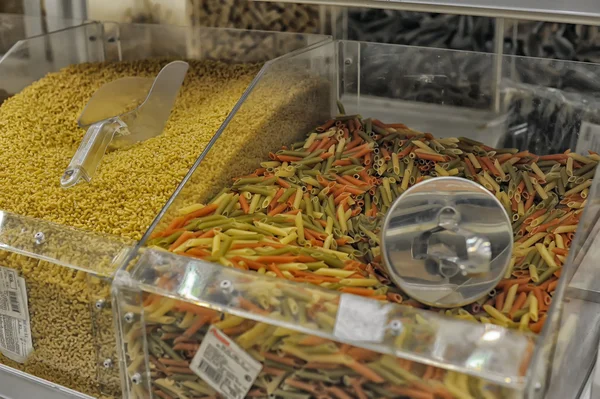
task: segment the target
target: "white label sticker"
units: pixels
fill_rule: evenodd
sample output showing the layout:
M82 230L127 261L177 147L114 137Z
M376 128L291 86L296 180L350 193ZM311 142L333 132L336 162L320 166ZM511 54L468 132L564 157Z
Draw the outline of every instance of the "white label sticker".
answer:
M211 325L189 367L193 371L212 387L227 399L243 399L252 386L262 368L261 363L257 361L217 328Z
M594 124L584 121L583 121L580 128L579 135L577 142L576 148L576 152L583 155L587 155L589 150L596 152L600 152L600 125Z
M19 363L24 363L33 350L31 331L30 327L29 312L27 301L27 294L25 280L17 275L15 271L0 267L0 274L7 276L11 275L11 273L5 273L7 269L12 273L16 283L17 295L16 299L20 312L14 312L16 308L9 305L11 311L0 312L0 351L7 357ZM13 317L9 312L19 313L19 317Z
M18 276L15 271L4 267L0 267L0 314L8 316L22 320L26 320L25 309L21 300L19 291Z
M337 338L355 341L380 342L383 340L388 319L389 304L384 304L379 301L349 294L342 294L341 297L334 329L334 334Z

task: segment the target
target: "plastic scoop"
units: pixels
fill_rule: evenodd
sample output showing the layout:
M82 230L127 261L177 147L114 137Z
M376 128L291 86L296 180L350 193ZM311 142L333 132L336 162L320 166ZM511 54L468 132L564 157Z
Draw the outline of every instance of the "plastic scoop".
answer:
M189 67L188 63L181 61L174 61L165 66L155 78L128 77L119 79L104 85L94 93L78 120L78 125L83 128L87 128L86 134L61 179L61 186L66 189L82 181L90 182L94 175L101 160L109 146L116 149L125 147L161 134L167 121L179 90Z

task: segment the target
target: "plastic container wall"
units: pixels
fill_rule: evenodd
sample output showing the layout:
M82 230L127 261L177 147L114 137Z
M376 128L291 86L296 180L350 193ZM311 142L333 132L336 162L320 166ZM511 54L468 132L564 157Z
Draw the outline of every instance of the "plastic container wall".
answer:
M539 59L532 63L529 59L515 57L503 65L507 70L503 73L507 78L503 84L505 106L509 109L509 130L510 134L504 144L508 146L516 146L536 153L545 150L549 152L562 152L569 148L577 150L579 145L589 141L589 148L597 152L600 148L591 140L592 132L589 139L579 142L581 132L592 131L600 122L600 116L597 105L598 101L597 91L599 87L597 83L599 77L598 64L578 62L566 62Z
M137 397L147 397L152 393L163 392L176 398L215 393L211 387L194 379L195 375L186 371L193 362L193 354L207 337L204 331L195 332L185 340L187 332L199 318L208 316L221 331L263 363L263 372L251 388L252 395L284 397L288 386L316 395L356 389L383 397L414 394L421 389L404 389L404 385L417 381L435 390L457 395L464 386L474 386L475 392L485 392L497 398L512 397L517 393L511 388L523 386L525 369L534 346L534 338L492 325L476 325L448 319L435 313L399 305L386 305L367 299L236 270L159 251L145 250L131 276L140 285L120 288L116 298L121 304L118 318L123 320L124 354L130 360L127 365L129 390ZM421 380L422 375L437 375L445 382L439 385ZM179 362L172 364L163 358L183 349L186 354L176 358ZM209 384L224 381L220 377L212 381L204 377ZM315 343L323 345L311 353L310 348ZM275 304L265 311L265 303ZM473 376L485 375L487 381ZM198 383L185 385L186 380ZM189 375L181 379L176 374ZM321 367L327 370L319 375Z
M247 63L264 62L287 54L294 51L327 40L326 36L315 34L273 32L254 30L196 27L183 27L164 25L138 24L120 24L117 28L108 23L107 33L120 41L122 60L128 60L153 57L181 57L191 59L209 59L227 62Z
M80 20L41 17L12 14L0 14L0 56L4 56L11 48L14 44L20 40L73 26L81 25L85 22ZM6 92L0 92L0 104L10 95Z
M64 19L48 17L43 17L27 15L9 14L0 13L0 54L5 54L17 41L66 28L83 24L84 21L75 19Z
M49 72L54 71L74 63L87 62L98 62L104 60L103 46L101 42L88 42L87 37L92 36L98 36L102 34L102 28L101 24L91 23L72 28L62 29L47 35L36 35L31 39L22 38L18 41L11 44L10 50L3 56L0 66L2 73L0 80L0 87L9 95L13 95ZM47 53L53 54L50 58Z
M0 246L1 266L18 272L25 282L27 307L23 313L27 320L22 328L31 334L32 346L22 343L19 350L25 361L2 356L2 363L37 376L91 395L97 395L102 392L112 396L120 392L116 370L110 362L114 354L114 340L112 316L110 309L110 277L127 253L133 242L116 237L93 234L36 219L29 218L5 212L0 212ZM15 319L5 319L2 333L16 332Z
M27 292L33 349L24 362L16 362L0 354L0 361L9 366L47 380L93 396L121 396L110 295L110 286L114 272L123 261L132 241L115 236L106 236L9 213L3 212L0 246L2 257L0 266L15 270L24 280ZM154 25L127 25L92 23L17 42L0 62L0 87L11 94L17 93L45 75L70 65L91 62L138 60L149 58L212 59L230 63L246 63L263 62L291 51L327 39L323 36L216 29L169 27ZM188 42L193 39L197 47L191 48Z
M569 356L556 347L567 285L582 261L574 256L590 245L598 215L596 188L591 188L586 209L576 235L543 330L536 336L491 325L480 325L398 305L381 306L375 302L292 282L227 268L146 248L128 269L121 271L114 288L121 336L121 361L125 362L123 381L130 395L140 397L168 395L174 397L215 394L212 386L228 378L205 374L202 380L189 368L196 353L203 350L207 325L213 323L262 363L262 372L249 391L257 397L295 395L317 396L348 388L356 392L357 376L360 388L376 395L410 395L401 385L438 374L444 390L457 397L466 389L495 397L541 397L548 392L550 372ZM250 174L270 152L292 143L336 113L333 99L340 98L348 113L399 122L439 137L463 136L499 147L511 136L509 97L503 87L516 84L515 69L493 81L498 59L494 55L343 41L328 44L266 65L254 86L195 165L141 243L145 245L185 207L206 202L230 183L232 177ZM505 68L518 63L517 76L539 68L541 60L505 57L499 60ZM235 139L245 139L248 147L233 158L235 162L221 160L225 148ZM461 73L461 63L479 64L481 73L466 76ZM264 95L279 100L283 112L262 106ZM329 345L314 357L300 342ZM385 377L383 383L360 366L367 363ZM297 78L305 89L296 97L290 87ZM472 100L465 102L463 96L452 96L455 88L468 91ZM342 355L348 351L362 354L359 364ZM415 59L429 59L414 70ZM314 374L319 367L337 371ZM249 124L246 115L253 115L256 123ZM561 351L560 362L554 356Z

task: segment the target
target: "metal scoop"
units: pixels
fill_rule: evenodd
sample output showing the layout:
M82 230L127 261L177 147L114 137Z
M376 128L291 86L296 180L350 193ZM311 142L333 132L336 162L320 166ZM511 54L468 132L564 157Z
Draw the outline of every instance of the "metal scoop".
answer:
M394 282L411 297L428 305L441 308L464 306L477 300L491 291L503 276L510 261L513 244L511 221L500 201L486 189L474 182L456 177L440 177L424 181L407 190L392 204L384 222L382 234L382 253L387 271Z
M61 179L61 186L66 189L82 181L90 182L94 175L100 162L108 147L119 149L156 136L161 134L167 121L179 90L189 67L188 63L181 61L174 61L165 66L154 79L150 78L132 77L121 78L104 85L96 91L84 109L78 120L78 125L88 130Z

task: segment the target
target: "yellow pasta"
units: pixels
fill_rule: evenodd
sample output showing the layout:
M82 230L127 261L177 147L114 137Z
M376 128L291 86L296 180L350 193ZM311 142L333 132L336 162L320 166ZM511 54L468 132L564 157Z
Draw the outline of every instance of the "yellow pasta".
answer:
M502 310L503 313L508 313L512 307L515 299L518 287L518 285L517 284L513 284L509 289L507 294L505 300Z
M246 349L254 345L258 340L261 335L263 335L269 329L270 325L266 323L256 323L251 329L238 336L236 340L237 344L242 348Z
M512 323L513 322L509 319L503 314L492 306L490 305L484 305L483 307L486 313L487 313L495 319L499 321L507 324L507 325Z
M302 213L301 211L296 214L295 220L295 224L296 228L297 228L296 233L298 236L298 241L301 245L302 244L306 241L304 231L304 226L302 217Z
M548 266L552 268L556 268L557 266L554 260L552 254L551 256L547 249L543 244L538 243L535 246L543 260L545 261Z
M531 294L529 300L529 316L532 321L537 322L538 320L538 301L535 295Z
M537 233L522 243L517 246L518 248L525 249L530 247L537 242L542 239L548 234L546 233Z
M258 207L259 204L261 200L261 195L259 194L254 194L251 201L249 205L249 211L250 213L254 213Z
M293 204L293 208L295 209L299 209L301 204L303 194L301 190L297 189L295 195ZM302 238L304 238L303 235Z
M156 318L163 316L173 308L176 302L176 300L171 298L162 298L160 302L161 303L159 307L147 317Z
M379 284L379 282L377 279L361 278L355 279L357 278L353 279L343 279L339 281L339 284L346 286L361 287L370 287L375 286Z
M244 318L232 315L227 315L224 319L213 324L216 328L223 329L239 326L245 319Z
M318 270L314 271L315 274L320 275L327 276L344 278L356 273L355 271L349 270L335 269L327 268L323 268Z

